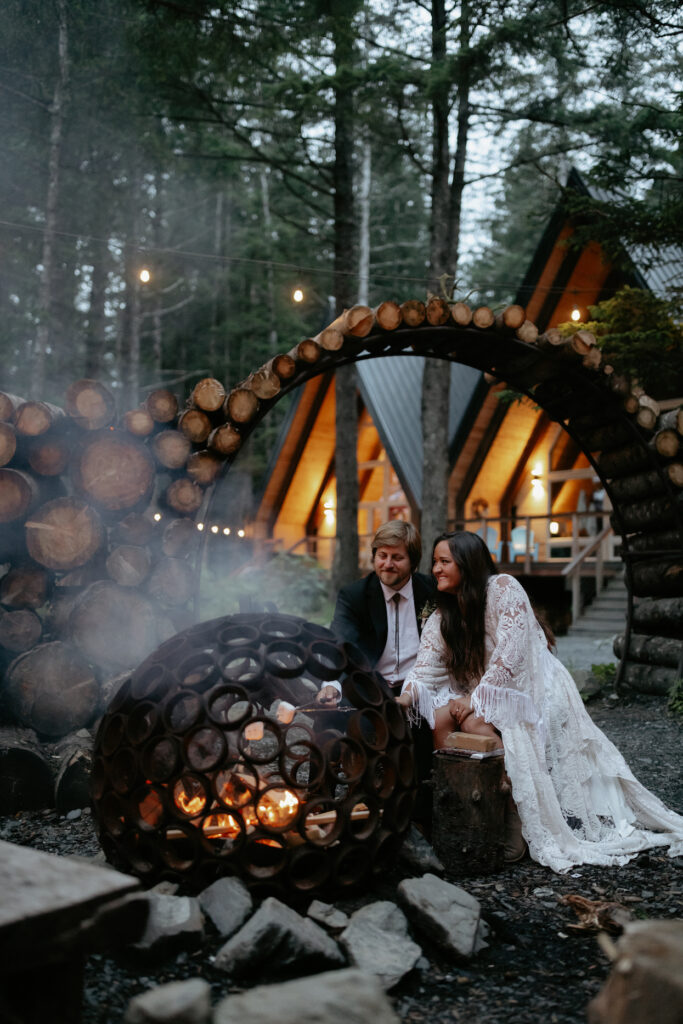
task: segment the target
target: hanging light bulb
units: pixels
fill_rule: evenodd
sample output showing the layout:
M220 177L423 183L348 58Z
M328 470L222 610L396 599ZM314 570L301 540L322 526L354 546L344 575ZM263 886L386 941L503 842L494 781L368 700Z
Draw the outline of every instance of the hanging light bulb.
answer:
M139 272L139 280L144 284L149 283L151 279L151 271L147 268L142 268Z
M298 286L292 293L292 298L295 303L301 303L304 298L304 294L303 290Z
M578 307L574 307L570 315L573 322L579 322L581 319L581 312Z

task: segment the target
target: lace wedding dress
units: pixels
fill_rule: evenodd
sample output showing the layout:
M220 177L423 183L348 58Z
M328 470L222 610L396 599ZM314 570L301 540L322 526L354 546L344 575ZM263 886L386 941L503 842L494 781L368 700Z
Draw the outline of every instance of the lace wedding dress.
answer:
M667 845L671 856L683 855L683 817L673 812L636 780L620 753L592 721L568 671L550 651L523 587L512 577L502 573L489 578L486 605L486 669L477 686L470 691L451 676L445 666L445 645L440 628L440 613L436 610L424 627L416 664L405 680L403 690L410 686L413 697L412 715L421 715L434 727L434 710L471 691L473 709L500 731L505 751L505 764L532 859L559 872L580 864L621 865L643 849Z

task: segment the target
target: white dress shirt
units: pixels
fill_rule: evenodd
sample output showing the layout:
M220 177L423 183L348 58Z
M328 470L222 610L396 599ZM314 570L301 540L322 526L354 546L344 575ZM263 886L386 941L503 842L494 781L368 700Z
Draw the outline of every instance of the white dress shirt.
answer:
M420 642L416 619L413 593L412 576L398 592L380 582L387 606L387 641L383 652L375 667L390 684L394 684L404 679L415 663ZM398 612L398 652L396 651L395 642L397 631L395 623ZM400 599L397 606L393 600L396 594Z

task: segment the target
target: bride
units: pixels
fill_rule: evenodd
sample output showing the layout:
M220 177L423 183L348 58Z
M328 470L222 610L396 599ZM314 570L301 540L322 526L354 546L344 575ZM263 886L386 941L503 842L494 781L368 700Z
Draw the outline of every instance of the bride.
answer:
M411 719L426 718L433 731L435 748L441 747L455 720L461 731L501 737L512 794L506 813L506 862L521 859L527 849L534 860L559 872L580 864L616 865L624 863L646 847L668 846L671 857L683 854L683 818L672 811L635 779L620 753L592 721L568 671L550 651L548 640L521 585L511 575L498 574L486 545L476 533L458 532L439 535L433 548L433 573L438 587L437 608L424 626L417 661L405 681L398 702L408 707Z

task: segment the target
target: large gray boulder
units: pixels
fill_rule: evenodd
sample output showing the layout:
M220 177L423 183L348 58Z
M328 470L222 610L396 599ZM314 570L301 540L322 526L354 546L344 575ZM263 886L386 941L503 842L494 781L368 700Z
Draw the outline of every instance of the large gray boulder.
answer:
M399 907L390 901L379 901L361 908L352 915L349 924L339 937L340 944L346 953L350 963L364 972L377 976L386 990L390 989L415 967L422 954L422 949L408 936L408 921Z
M273 897L269 897L246 923L217 953L214 965L236 979L241 978L266 968L268 975L273 977L318 972L344 966L345 960L336 942L321 928L310 919L302 916Z
M409 919L417 929L448 953L468 957L476 952L478 944L480 915L481 909L478 900L463 889L431 874L427 874L420 878L405 879L397 886L399 899Z
M243 993L226 997L214 1010L213 1024L319 1024L400 1024L398 1019L378 979L353 969L326 973L286 983L258 987Z

